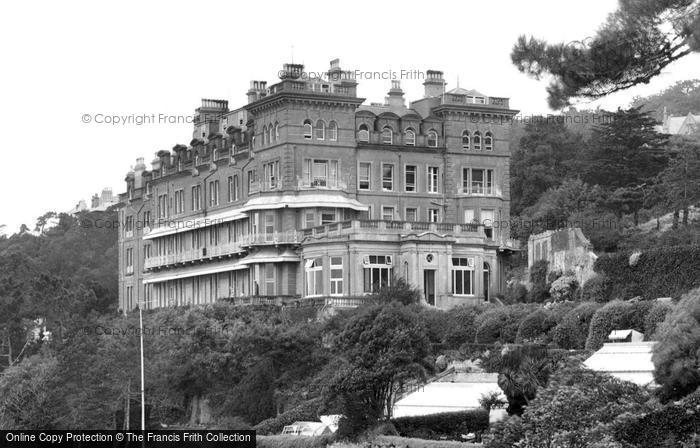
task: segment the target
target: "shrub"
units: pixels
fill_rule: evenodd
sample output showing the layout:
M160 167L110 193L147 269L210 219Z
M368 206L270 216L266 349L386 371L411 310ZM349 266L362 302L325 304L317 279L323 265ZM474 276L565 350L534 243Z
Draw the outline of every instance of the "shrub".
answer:
M490 429L489 434L484 436L484 448L511 448L517 446L516 444L524 437L524 430L522 426L521 418L518 416L511 416L505 420L495 423Z
M606 275L610 282L611 292L614 297L626 299L638 296L648 299L671 296L677 298L687 291L700 286L700 276L696 274L700 271L700 246L696 245L685 246L658 247L641 253L633 267L630 263L630 252L625 252L610 254L605 254L598 258L594 266L595 271Z
M643 332L645 316L651 307L651 302L638 302L634 303L618 301L614 301L607 304L595 312L591 321L587 338L585 348L591 350L596 350L600 348L607 339L611 331L623 329L632 329Z
M503 301L507 304L524 303L527 299L528 292L526 286L519 282L510 282L507 286L504 294Z
M285 426L289 425L296 421L318 421L318 410L320 406L320 399L312 399L301 404L275 417L264 420L253 427L260 434L279 434Z
M548 262L545 260L539 260L530 267L530 276L531 288L528 295L528 302L543 303L549 298L549 289L547 285L547 276Z
M412 437L436 440L443 438L454 440L461 440L461 435L472 432L476 433L484 431L488 428L489 422L489 417L488 412L483 409L409 417L402 417L391 420L399 434L403 437Z
M450 317L450 325L445 337L445 343L448 348L456 348L465 343L470 343L474 342L476 334L476 321L478 316L483 313L484 308L475 306L459 306L446 312Z
M327 445L333 441L334 437L332 436L318 436L314 437L286 435L276 435L272 436L256 436L257 448L326 448Z
M551 332L552 341L558 346L563 349L584 349L589 331L590 323L594 314L601 306L594 302L584 302L566 314L557 326Z
M581 289L581 300L601 303L608 302L611 296L611 286L606 276L602 274L598 274L586 281Z
M520 323L517 333L515 343L546 343L548 333L556 324L549 312L543 309L539 309L526 316Z
M667 314L671 309L671 305L661 302L655 302L645 317L644 327L645 340L653 340L654 335L656 332L658 325L664 321Z
M512 306L494 307L479 315L476 321L477 328L475 338L476 342L482 344L488 344L497 342L506 343L513 343L515 341L520 323L528 313L532 310L532 306L522 305L510 305Z
M573 276L569 275L565 275L558 278L552 282L549 291L551 298L555 301L569 301L574 299L578 289L578 280Z

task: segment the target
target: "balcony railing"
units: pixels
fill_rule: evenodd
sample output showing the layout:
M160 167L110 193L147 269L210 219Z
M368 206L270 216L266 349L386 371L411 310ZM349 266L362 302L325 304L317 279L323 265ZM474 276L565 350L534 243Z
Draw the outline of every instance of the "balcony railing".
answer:
M281 82L270 86L268 90L270 95L271 95L283 92L300 92L325 95L330 95L348 97L356 97L356 92L355 88L347 87L330 83L316 83L294 80L284 80Z
M303 297L290 295L270 296L249 296L237 297L232 294L229 298L220 298L220 300L225 301L237 306L272 306L311 307L320 308L324 307L343 308L354 308L365 305L376 303L376 299L371 296L331 296Z
M289 231L281 232L267 232L244 235L239 243L243 246L264 245L295 244L301 242L302 235L294 229Z
M342 190L347 190L347 182L340 179L334 179L331 177L317 176L310 179L302 178L301 177L297 179L297 187L301 189Z
M240 240L236 242L228 242L200 248L190 249L175 253L163 255L158 255L152 256L146 259L144 265L144 269L151 269L159 267L180 264L218 257L227 256L243 252L243 246Z
M300 232L304 237L317 236L334 236L355 233L379 232L401 234L415 232L419 232L432 231L438 233L444 233L454 235L465 235L469 234L469 236L482 235L480 224L476 223L461 224L399 221L377 220L348 220L305 229Z

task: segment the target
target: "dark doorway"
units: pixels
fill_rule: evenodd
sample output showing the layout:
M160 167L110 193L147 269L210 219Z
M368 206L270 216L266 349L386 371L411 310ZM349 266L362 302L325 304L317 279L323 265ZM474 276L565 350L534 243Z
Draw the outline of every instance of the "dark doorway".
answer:
M435 304L435 270L431 269L424 269L424 296L426 301L429 305L434 306Z

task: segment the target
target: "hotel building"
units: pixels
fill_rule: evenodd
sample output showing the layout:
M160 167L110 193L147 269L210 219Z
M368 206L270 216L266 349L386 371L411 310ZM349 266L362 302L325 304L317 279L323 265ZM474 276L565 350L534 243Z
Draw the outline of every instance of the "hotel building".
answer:
M509 108L509 100L459 88L447 91L441 71L426 71L423 98L407 104L399 82L394 80L384 102L367 104L357 96L357 84L352 72L343 71L334 59L324 79L306 79L303 65L285 64L278 82L270 86L264 81L251 81L247 105L230 111L227 101L205 99L195 113L192 142L158 152L149 169L141 158L126 176L126 192L120 195L119 268L120 309L126 313L142 303L146 309L229 300L238 303L309 303L341 307L359 305L364 297L400 276L420 290L424 304L441 308L488 301L504 287L503 261L513 249L507 227L499 224L509 221L509 137L512 116L518 112Z

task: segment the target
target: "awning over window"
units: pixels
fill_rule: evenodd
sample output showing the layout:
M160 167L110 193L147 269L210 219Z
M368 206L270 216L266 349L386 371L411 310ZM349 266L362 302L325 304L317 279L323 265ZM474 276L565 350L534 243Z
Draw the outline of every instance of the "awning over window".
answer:
M207 215L206 217L175 217L169 218L159 227L152 229L148 233L144 232L144 239L150 239L193 230L223 223L247 218L247 215L238 209Z
M293 262L300 262L300 257L295 253L289 249L288 249L281 253L275 249L264 249L256 253L246 257L239 262L244 265L263 263Z
M170 269L163 272L144 274L143 284L158 283L166 281L175 280L210 274L239 270L248 268L247 264L243 264L239 259L230 261L203 266L198 266Z
M293 195L289 194L265 196L256 197L250 200L239 210L245 212L255 210L276 209L288 207L291 208L302 208L311 207L348 208L360 211L366 211L369 207L354 199L349 198L337 193L314 193L312 194Z

